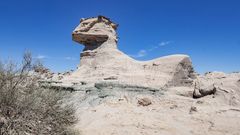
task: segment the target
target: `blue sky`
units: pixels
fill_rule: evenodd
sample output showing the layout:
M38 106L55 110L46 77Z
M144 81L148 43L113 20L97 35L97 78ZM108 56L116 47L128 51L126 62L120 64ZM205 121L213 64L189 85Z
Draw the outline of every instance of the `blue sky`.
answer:
M71 36L72 30L78 25L80 18L101 15L107 16L119 24L118 31L119 39L119 49L139 60L148 60L159 57L172 54L186 54L190 56L193 62L196 71L202 73L209 71L222 71L227 72L240 71L240 0L120 0L50 0L0 0L0 60L12 59L16 61L20 60L22 55L25 50L30 50L35 58L40 58L46 66L56 72L75 69L79 61L79 56L83 46L72 41Z

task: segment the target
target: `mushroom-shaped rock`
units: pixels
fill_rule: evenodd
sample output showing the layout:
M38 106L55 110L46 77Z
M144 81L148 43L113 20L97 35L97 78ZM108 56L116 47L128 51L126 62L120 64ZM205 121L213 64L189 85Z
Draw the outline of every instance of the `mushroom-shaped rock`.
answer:
M139 61L135 60L122 52L117 48L117 34L116 30L118 25L113 22L109 19L103 16L99 16L91 18L82 19L79 25L75 29L72 34L73 40L85 46L84 50L81 53L80 64L78 67L78 69L69 76L64 78L65 80L93 82L94 83L100 81L113 81L119 83L157 88L166 86L187 85L191 85L192 81L194 77L194 73L191 61L188 55L175 55L167 56L152 60L148 61ZM115 79L104 79L107 78L111 78L113 75Z

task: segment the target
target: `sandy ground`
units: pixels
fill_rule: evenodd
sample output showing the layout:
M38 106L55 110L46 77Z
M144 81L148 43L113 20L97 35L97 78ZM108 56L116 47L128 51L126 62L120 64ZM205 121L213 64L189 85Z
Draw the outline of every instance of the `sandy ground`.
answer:
M193 91L189 88L183 87L171 88L165 91L163 95L157 95L138 94L133 96L126 93L120 94L122 96L116 97L106 97L100 104L91 106L82 106L78 108L77 116L79 117L79 121L74 128L84 135L157 135L204 135L208 134L221 135L240 135L240 106L237 104L231 105L224 97L222 92L219 92L214 95L205 96L205 97L197 99L193 99L190 94ZM136 102L140 99L145 97L151 100L152 104L148 106L141 106Z

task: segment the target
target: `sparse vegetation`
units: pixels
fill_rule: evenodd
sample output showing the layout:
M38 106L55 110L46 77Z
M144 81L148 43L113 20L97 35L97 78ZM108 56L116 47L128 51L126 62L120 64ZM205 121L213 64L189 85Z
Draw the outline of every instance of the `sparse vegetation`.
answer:
M75 122L74 111L69 105L63 105L62 101L66 94L65 92L57 91L39 87L38 82L38 78L30 73L33 68L37 68L32 63L31 53L25 53L23 59L21 66L18 66L12 62L8 62L4 64L0 62L0 135L62 135L66 135L71 134L69 129L67 128Z

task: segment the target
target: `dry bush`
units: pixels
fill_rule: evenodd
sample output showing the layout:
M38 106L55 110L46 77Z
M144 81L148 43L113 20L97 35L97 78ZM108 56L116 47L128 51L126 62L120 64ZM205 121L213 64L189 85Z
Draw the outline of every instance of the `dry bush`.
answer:
M30 74L30 72L33 68L32 60L30 53L24 53L23 61L20 67L13 63L9 62L4 64L0 62L0 135L60 135L64 135L71 134L67 128L75 122L74 111L70 106L64 106L62 101L67 93L59 91L41 88L38 84L38 78Z

